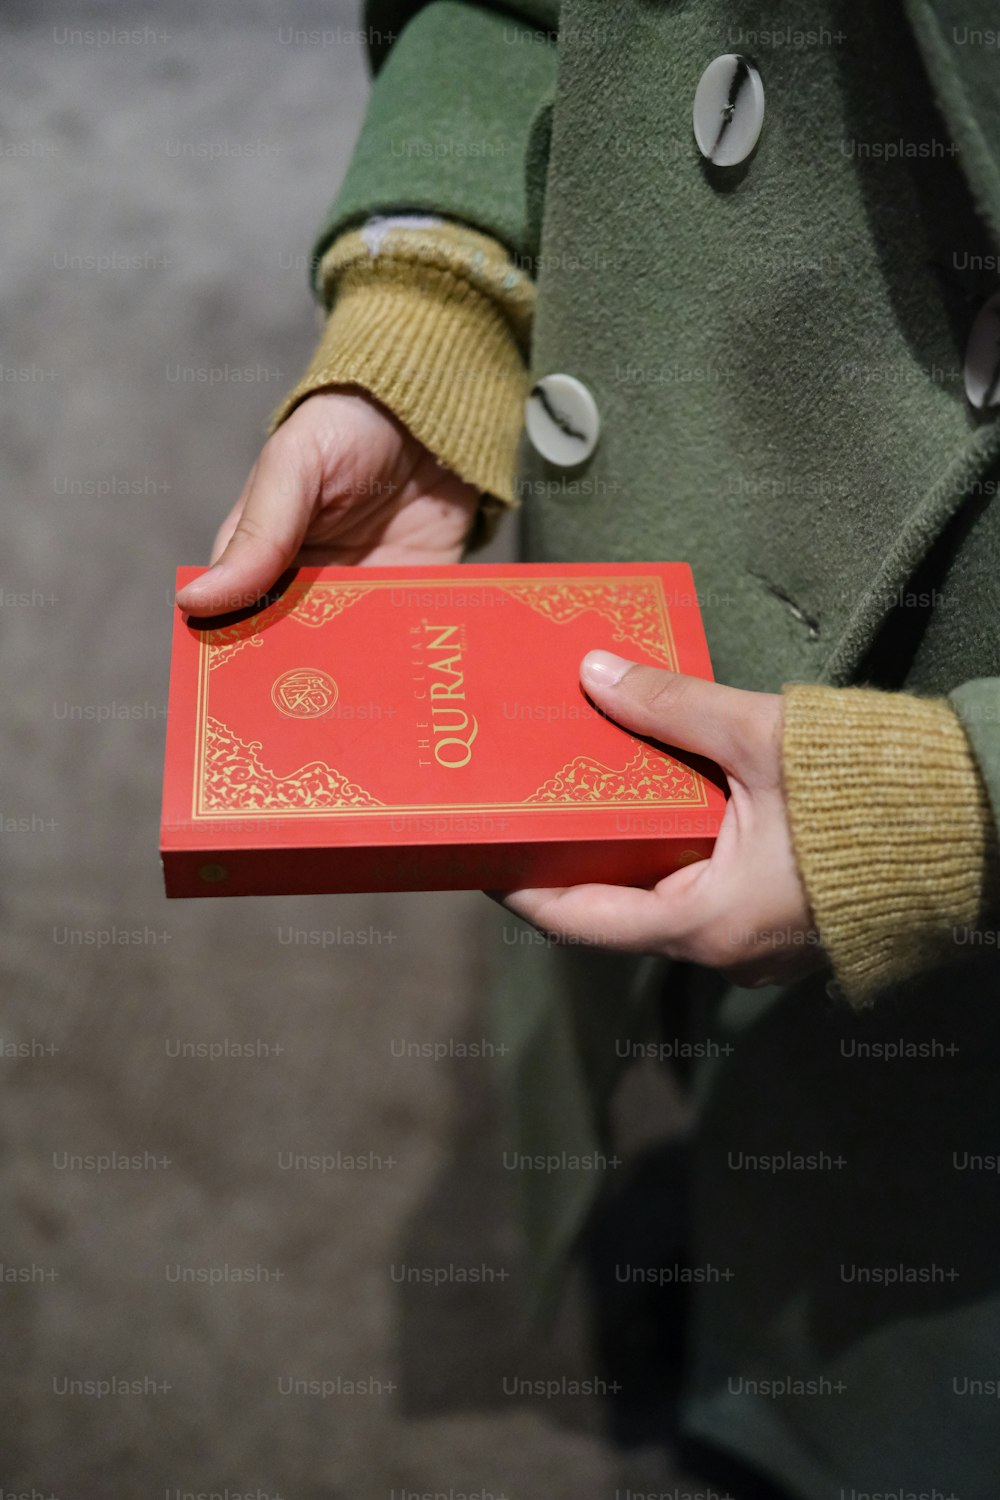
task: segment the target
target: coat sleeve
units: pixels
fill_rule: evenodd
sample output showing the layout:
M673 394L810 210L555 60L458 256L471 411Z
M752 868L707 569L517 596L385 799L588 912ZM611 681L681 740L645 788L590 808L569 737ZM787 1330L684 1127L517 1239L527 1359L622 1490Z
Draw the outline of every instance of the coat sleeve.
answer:
M538 226L528 190L532 126L554 88L558 0L528 0L502 8L456 0L367 0L364 20L374 81L369 104L348 172L328 213L313 252L315 267L334 240L372 215L402 211L435 213L467 224L499 240L515 257L530 259L537 251Z

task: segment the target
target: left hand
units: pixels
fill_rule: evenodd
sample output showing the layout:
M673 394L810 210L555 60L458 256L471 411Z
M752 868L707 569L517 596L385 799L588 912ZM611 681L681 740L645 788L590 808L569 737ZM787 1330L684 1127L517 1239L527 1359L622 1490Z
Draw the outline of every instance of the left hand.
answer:
M597 884L551 889L523 889L498 896L507 907L537 928L556 937L624 951L662 955L719 969L735 984L754 987L794 979L821 965L822 954L794 857L782 784L781 749L784 705L782 695L740 690L623 660L604 651L592 651L581 664L581 682L597 707L620 724L663 743L713 759L726 773L731 793L712 857L675 871L650 890Z

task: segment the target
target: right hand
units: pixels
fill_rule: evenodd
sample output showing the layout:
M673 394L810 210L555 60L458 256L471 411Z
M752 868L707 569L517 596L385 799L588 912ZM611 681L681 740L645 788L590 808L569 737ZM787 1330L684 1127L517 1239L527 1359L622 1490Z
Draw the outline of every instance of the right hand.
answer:
M202 617L245 607L259 599L291 564L440 565L458 562L478 508L479 492L441 464L385 407L358 387L327 389L308 397L266 443L237 502L219 529L211 555L212 568L178 592L176 602L183 611Z

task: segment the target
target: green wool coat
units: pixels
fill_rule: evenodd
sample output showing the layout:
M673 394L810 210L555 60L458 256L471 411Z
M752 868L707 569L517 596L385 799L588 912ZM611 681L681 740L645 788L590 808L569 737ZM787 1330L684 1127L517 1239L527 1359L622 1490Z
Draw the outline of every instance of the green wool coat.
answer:
M537 561L679 559L692 563L717 679L770 692L792 679L951 695L1000 814L1000 423L969 408L961 383L966 341L976 312L1000 285L1000 18L988 0L771 0L526 0L505 7L442 1L369 4L375 82L366 124L316 250L375 212L427 209L473 224L501 240L538 278L531 373L571 372L591 387L602 415L602 440L582 474L560 475L525 445L521 459L524 555ZM1000 1478L1000 976L995 931L857 1016L828 992L826 973L782 990L738 991L704 971L550 945L507 917L501 934L496 1026L510 1045L504 1083L513 1116L512 1152L556 1155L559 1167L516 1169L536 1269L549 1288L601 1180L585 1155L607 1149L607 1097L657 998L693 1006L698 1065L692 1253L705 1274L696 1294L683 1423L810 1500L840 1500L844 1491L931 1491L994 1500ZM692 137L692 98L705 65L727 51L748 54L762 75L767 109L760 144L744 166L720 171L702 162Z

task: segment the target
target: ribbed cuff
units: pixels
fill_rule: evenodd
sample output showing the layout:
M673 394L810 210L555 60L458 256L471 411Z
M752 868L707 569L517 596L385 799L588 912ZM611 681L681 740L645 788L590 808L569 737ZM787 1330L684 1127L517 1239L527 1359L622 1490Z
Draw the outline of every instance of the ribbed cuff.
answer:
M795 854L822 943L849 1002L859 1006L870 1004L879 990L946 959L981 920L997 867L996 830L985 789L959 719L947 701L859 688L836 689L811 685L786 685L783 765L789 820Z
M359 231L341 237L325 256L320 269L321 286L334 304L308 371L272 417L273 429L307 396L329 385L356 385L382 401L443 464L504 507L515 506L516 457L529 381L523 350L529 337L535 286L493 240L460 226L446 225L432 230L390 230L374 255Z

